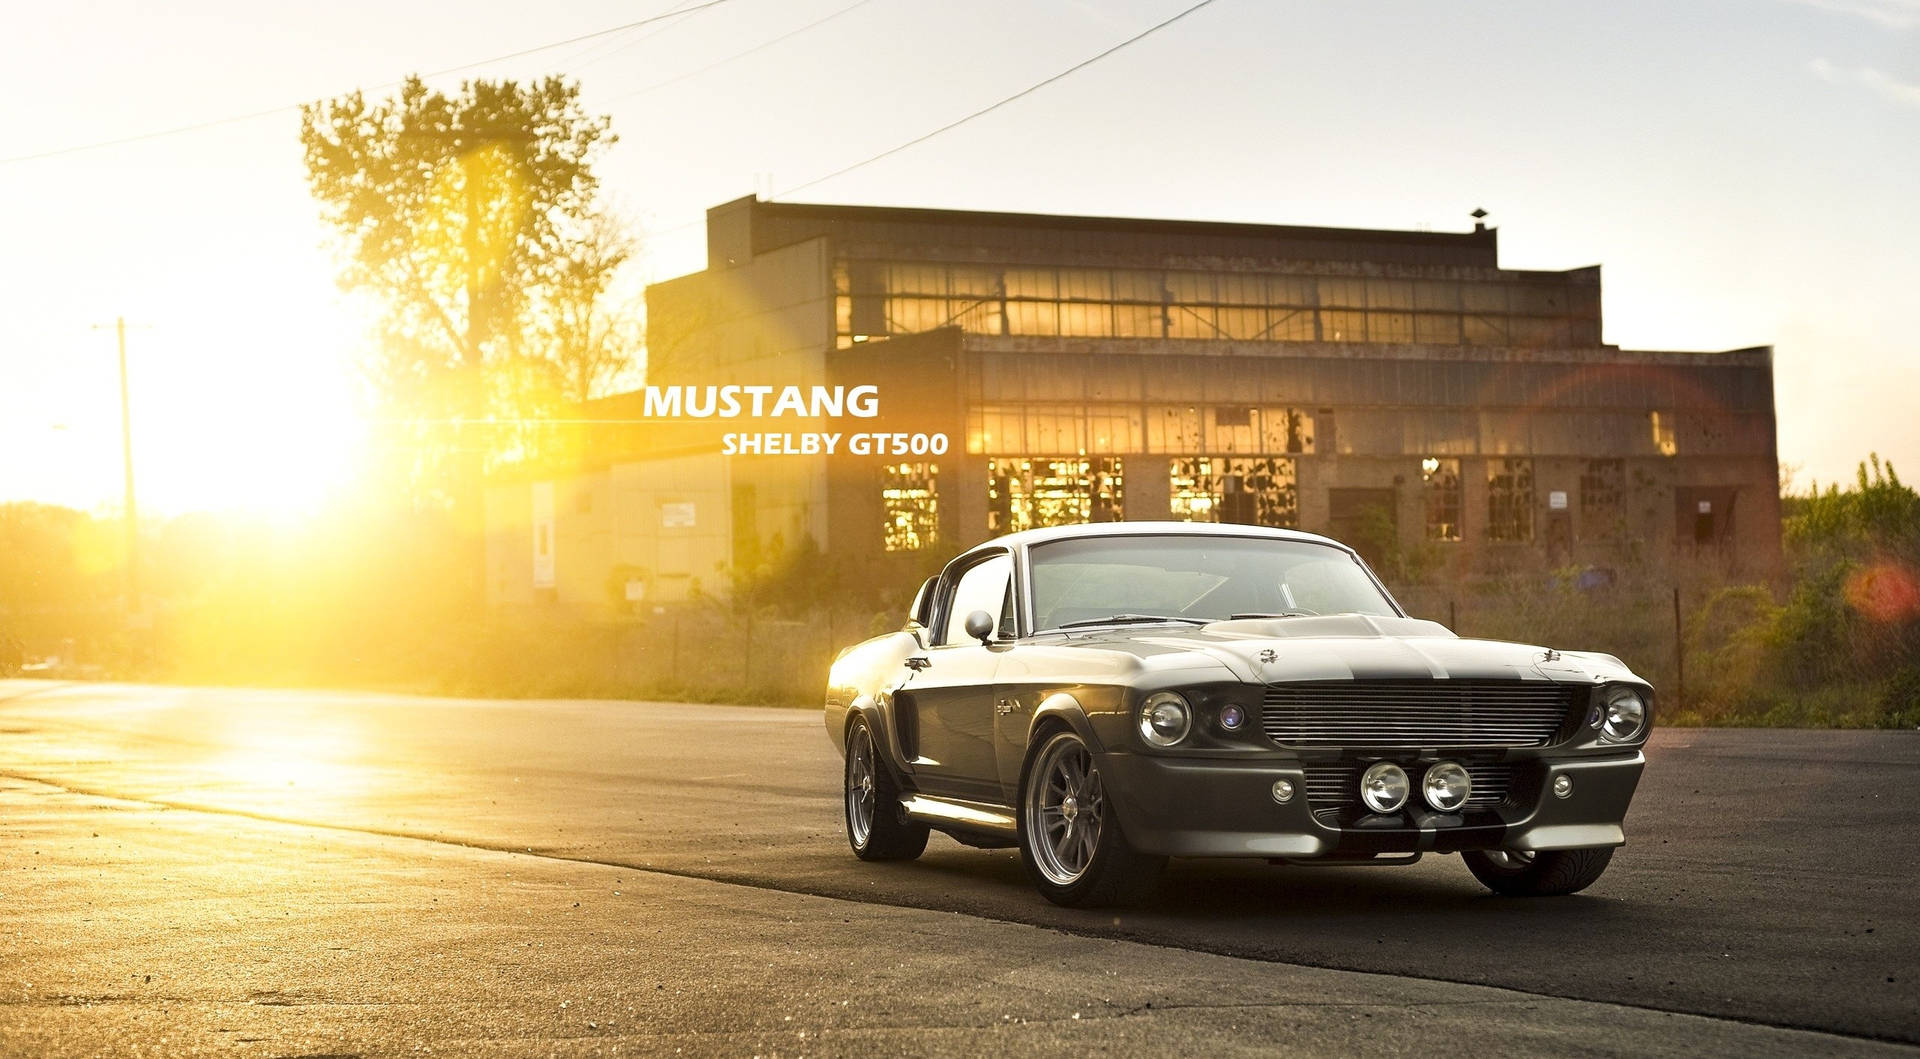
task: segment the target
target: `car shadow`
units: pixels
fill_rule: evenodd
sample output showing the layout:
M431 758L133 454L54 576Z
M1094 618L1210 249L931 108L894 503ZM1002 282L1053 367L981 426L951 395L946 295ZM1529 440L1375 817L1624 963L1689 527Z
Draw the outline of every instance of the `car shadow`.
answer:
M899 865L898 883L911 888L927 887L925 903L933 907L986 903L997 914L1025 920L1040 918L1066 926L1079 921L1110 926L1121 921L1203 929L1213 925L1264 926L1293 936L1339 936L1358 929L1374 930L1388 924L1405 939L1431 933L1437 938L1468 929L1491 941L1530 947L1548 922L1560 929L1607 931L1636 916L1633 903L1587 893L1549 898L1501 898L1480 885L1456 856L1428 856L1415 865L1333 866L1277 865L1259 861L1172 861L1161 886L1148 901L1120 911L1069 909L1050 905L1035 890L1016 851L930 848L918 861ZM902 892L913 904L911 889Z

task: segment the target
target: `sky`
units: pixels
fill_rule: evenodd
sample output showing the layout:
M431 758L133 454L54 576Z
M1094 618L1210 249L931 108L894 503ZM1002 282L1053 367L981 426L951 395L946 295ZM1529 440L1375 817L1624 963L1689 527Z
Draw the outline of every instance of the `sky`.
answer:
M1217 0L1159 33L956 130L786 197L796 201L1461 231L1478 206L1500 230L1502 265L1529 270L1603 265L1605 341L1630 349L1707 350L1774 345L1780 452L1801 485L1849 476L1871 450L1920 474L1920 130L1920 0L1769 0L1605 3ZM111 511L121 495L119 400L112 321L126 318L142 512L309 510L347 487L363 437L365 312L334 284L337 262L304 181L294 104L595 33L700 0L579 0L563 5L342 0L326 5L105 0L16 11L0 49L0 337L0 495ZM572 76L621 138L599 166L605 192L641 228L648 280L703 268L705 208L750 193L771 197L899 145L1055 74L1190 6L1195 0L729 0L705 11L435 78ZM209 127L103 148L25 157L212 121Z

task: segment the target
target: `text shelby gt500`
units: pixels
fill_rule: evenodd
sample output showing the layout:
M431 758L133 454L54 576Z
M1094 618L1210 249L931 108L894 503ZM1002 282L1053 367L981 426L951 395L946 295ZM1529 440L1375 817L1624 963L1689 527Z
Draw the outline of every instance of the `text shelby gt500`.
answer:
M845 755L845 824L852 850L868 861L918 857L933 829L977 847L1017 846L1038 889L1067 906L1125 902L1149 892L1169 857L1244 857L1284 861L1411 860L1424 852L1459 852L1483 884L1506 895L1570 894L1592 884L1624 841L1622 821L1641 774L1652 689L1612 656L1455 637L1445 626L1408 617L1352 549L1323 537L1283 530L1186 523L1111 523L1019 532L966 551L922 587L904 629L842 650L831 669L825 724Z

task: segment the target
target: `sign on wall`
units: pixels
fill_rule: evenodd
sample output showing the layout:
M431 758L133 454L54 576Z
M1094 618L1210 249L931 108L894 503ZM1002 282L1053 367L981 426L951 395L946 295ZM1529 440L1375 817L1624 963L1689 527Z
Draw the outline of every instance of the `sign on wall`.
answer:
M555 587L554 494L554 485L550 482L532 483L532 586L537 589Z
M691 528L696 525L696 508L694 502L663 502L660 507L662 528L668 529Z

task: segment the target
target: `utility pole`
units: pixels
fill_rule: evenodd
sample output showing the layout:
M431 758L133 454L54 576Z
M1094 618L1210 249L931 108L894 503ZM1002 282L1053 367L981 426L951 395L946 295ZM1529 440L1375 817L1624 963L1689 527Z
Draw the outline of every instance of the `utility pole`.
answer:
M138 550L138 529L132 456L130 402L126 347L126 319L122 316L116 318L116 324L122 428L124 485L124 503L129 607L132 612L138 614L141 610Z
M124 521L128 608L137 615L141 609L138 551L138 532L131 436L130 400L126 345L127 322L123 316L115 319L114 329L116 333L118 358L124 479ZM96 325L96 331L105 325Z

